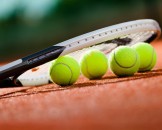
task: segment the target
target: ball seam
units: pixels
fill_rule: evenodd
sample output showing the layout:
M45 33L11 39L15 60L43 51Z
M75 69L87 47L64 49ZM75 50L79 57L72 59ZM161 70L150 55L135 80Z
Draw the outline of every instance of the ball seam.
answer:
M60 65L58 64L62 64L69 68L70 72L71 72L71 76L69 81L68 84L69 86L72 79L73 75L72 71L70 67L64 63L60 63L62 62L58 63L52 67L52 69L50 73L51 76L51 73L55 66Z
M87 58L85 58L85 62L87 71L88 76L90 76L90 79L94 76L90 74L88 67Z
M134 66L135 66L135 65L137 61L137 54L136 56L136 60L135 61L131 66L125 67L119 64L116 58L115 51L114 52L114 59L117 65L122 68L130 68Z
M153 59L155 51L156 50L152 49L153 53L152 52L152 57L150 62L147 66L142 68L141 66L139 69L144 69L144 70L150 67L153 61Z

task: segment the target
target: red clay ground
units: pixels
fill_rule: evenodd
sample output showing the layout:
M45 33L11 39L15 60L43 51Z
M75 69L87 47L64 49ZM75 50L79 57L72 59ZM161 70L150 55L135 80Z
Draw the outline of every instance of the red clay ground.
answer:
M12 88L6 88L0 89L0 129L10 130L13 129L18 130L31 129L29 130L37 129L41 130L56 129L99 129L128 130L156 130L162 129L162 58L162 41L157 41L152 44L155 48L158 54L158 61L156 66L153 71L145 73L139 73L132 77L124 78L116 78L113 74L109 72L105 75L103 79L90 81L85 78L81 76L77 83L70 87L61 88L54 84L36 87Z

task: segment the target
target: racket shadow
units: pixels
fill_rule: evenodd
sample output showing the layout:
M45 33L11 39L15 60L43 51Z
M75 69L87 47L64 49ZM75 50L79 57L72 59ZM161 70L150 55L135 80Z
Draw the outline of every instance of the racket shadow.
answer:
M79 82L71 86L64 87L60 87L53 84L46 85L42 86L34 87L23 88L20 90L16 90L8 93L2 94L0 95L0 99L2 99L16 97L22 96L31 95L42 93L55 92L59 91L63 91L72 89L88 87L94 87L107 84L114 84L116 83L130 81L153 77L162 76L162 69L156 69L158 70L153 70L148 72L142 73L138 73L133 76L127 77L123 77L119 78L113 75L103 77L102 79L98 80L89 80L81 82Z

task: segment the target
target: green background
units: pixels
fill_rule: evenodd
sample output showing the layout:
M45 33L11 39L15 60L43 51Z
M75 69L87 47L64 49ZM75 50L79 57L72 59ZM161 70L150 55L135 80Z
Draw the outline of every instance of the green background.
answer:
M157 20L161 26L162 22L162 0L79 0L17 0L1 0L0 3L0 62L13 60L21 57L35 52L68 39L100 28L115 24L132 20L151 18Z

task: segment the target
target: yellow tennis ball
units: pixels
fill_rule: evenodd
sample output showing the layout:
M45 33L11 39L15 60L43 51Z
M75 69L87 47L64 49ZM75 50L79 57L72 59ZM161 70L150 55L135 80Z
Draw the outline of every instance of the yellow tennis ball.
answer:
M49 70L49 74L51 81L57 84L62 86L71 85L76 82L76 81L78 78L80 74L80 67L78 62L70 56L63 56L58 58L52 62Z
M155 50L150 44L142 42L140 42L136 44L131 47L135 50L136 50L139 56L140 60L140 66L138 71L141 72L149 71L150 70L155 66L157 58L156 52Z
M110 67L112 71L113 72L118 76L130 76L134 74L136 71L137 73L140 63L139 57L137 53L137 52L130 47L126 46L121 46L119 47L118 47L112 51L109 57L109 61Z
M102 77L107 71L108 67L108 63L107 58L105 54L98 50L89 50L91 51L87 51L83 56L81 59L80 64L82 74L89 79L98 79Z

